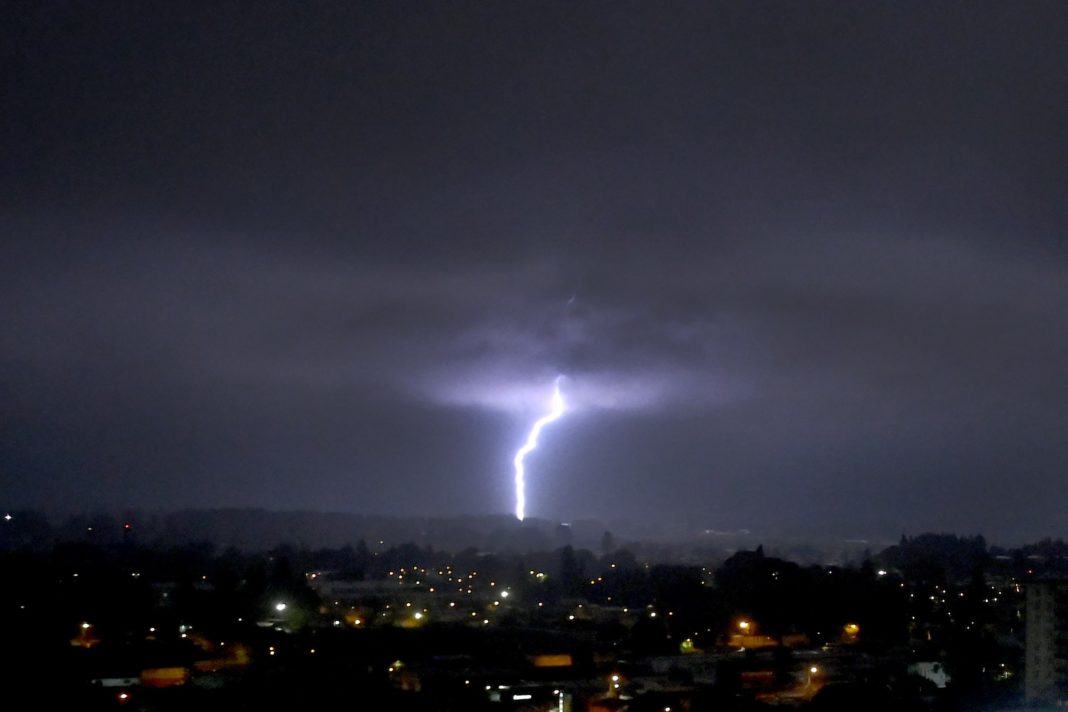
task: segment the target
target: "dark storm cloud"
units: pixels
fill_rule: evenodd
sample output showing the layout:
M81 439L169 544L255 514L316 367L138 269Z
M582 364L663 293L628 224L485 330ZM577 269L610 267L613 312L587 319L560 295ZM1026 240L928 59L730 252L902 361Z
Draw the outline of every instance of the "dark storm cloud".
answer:
M998 438L998 448L1055 434L1065 415L1061 392L1068 348L1061 324L1066 296L1063 268L1036 255L1008 258L951 241L808 240L805 254L763 255L766 246L752 245L727 262L711 257L684 264L650 258L630 272L561 277L569 271L552 264L441 271L284 258L265 261L241 249L184 248L179 256L155 246L108 257L108 266L61 270L42 283L33 269L7 283L5 300L17 317L5 355L20 416L45 408L41 418L92 422L87 448L128 449L145 428L175 426L175 434L154 434L166 450L133 461L138 469L158 455L195 471L222 441L251 442L225 451L224 467L274 469L260 451L283 446L292 460L270 477L237 478L262 493L261 480L299 479L302 458L316 461L325 454L304 451L320 437L332 455L375 423L378 412L409 425L373 443L376 451L390 453L409 438L426 443L443 424L416 416L425 403L528 413L546 398L553 375L565 372L569 397L589 429L601 410L633 412L641 424L631 438L650 438L669 461L680 448L694 459L679 492L707 489L730 452L764 481L809 480L830 447L846 450L837 480L869 480L888 454L899 464L919 459L930 488L943 479L969 488L974 473L954 470L943 459L972 458ZM348 454L327 466L338 480L364 479L363 468L397 468L398 462ZM787 468L761 472L744 453L755 448L791 452L799 460ZM480 442L505 475L510 441L484 442L461 432L456 437ZM562 469L597 468L601 456L593 448ZM415 464L419 480L435 476L438 454ZM709 447L708 428L735 433L735 441ZM569 306L568 283L592 283ZM328 421L325 434L300 421L307 416ZM987 477L1002 478L1022 465L1011 461ZM658 464L647 460L632 464L638 477ZM669 438L655 421L662 416L674 425ZM499 485L491 470L481 487ZM885 474L884 486L906 473ZM603 427L616 432L617 417Z
M1065 11L1056 4L680 4L403 5L66 6L41 3L5 11L3 204L0 488L15 503L249 504L411 512L507 510L509 457L560 373L573 409L539 457L530 495L537 514L657 517L682 514L714 527L771 525L890 532L912 527L1060 533L1052 503L1063 494L1068 353L1067 204ZM1028 523L1005 512L1028 508Z

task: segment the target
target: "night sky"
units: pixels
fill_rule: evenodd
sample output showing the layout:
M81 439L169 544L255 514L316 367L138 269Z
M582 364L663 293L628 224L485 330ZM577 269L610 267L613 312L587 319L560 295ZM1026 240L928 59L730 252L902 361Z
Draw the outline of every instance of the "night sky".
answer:
M547 403L558 373L571 408L528 459L530 516L688 522L696 527L893 536L930 530L985 534L995 541L1068 533L1068 7L1063 2L746 2L6 3L0 20L0 507L256 507L411 515L492 514L513 509L512 456Z

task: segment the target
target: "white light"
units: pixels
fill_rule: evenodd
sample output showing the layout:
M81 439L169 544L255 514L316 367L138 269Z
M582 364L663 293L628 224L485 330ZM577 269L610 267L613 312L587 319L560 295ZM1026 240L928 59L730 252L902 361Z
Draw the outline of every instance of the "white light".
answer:
M818 672L818 668L815 666L811 666L813 667L810 667L809 671L811 674L815 674Z
M560 390L560 376L555 381L554 391L551 403L551 409L549 413L536 421L532 427L524 444L516 454L514 460L516 500L516 518L521 521L525 519L525 475L524 460L526 456L537 447L540 432L545 426L561 417L565 413L566 405Z
M13 516L8 513L4 515L4 520L7 521L11 521Z
M513 701L524 700L528 700L532 699L532 694L513 694Z
M416 612L413 616L415 620L420 620L423 618L423 614L420 612Z
M275 605L275 610L281 612L287 609L287 604L283 603L280 602Z
M506 598L509 596L509 592L507 591L502 591L500 595L501 595L502 598Z

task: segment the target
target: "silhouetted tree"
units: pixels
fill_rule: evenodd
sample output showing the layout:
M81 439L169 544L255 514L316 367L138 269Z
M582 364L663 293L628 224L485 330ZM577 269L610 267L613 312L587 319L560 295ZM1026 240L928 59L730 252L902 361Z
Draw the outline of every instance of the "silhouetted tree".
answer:
M602 555L607 556L615 549L615 540L611 532L606 530L603 534L601 539L600 548Z

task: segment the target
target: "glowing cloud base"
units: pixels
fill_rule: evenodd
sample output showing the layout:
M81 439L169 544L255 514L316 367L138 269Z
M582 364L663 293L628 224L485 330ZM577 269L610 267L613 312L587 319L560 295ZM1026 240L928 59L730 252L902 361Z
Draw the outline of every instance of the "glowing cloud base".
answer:
M519 521L524 520L526 503L525 490L525 473L524 458L537 447L539 435L545 426L562 417L566 410L566 404L560 389L560 378L558 377L555 382L550 412L536 421L532 427L523 446L517 452L514 459L516 504L515 514Z

